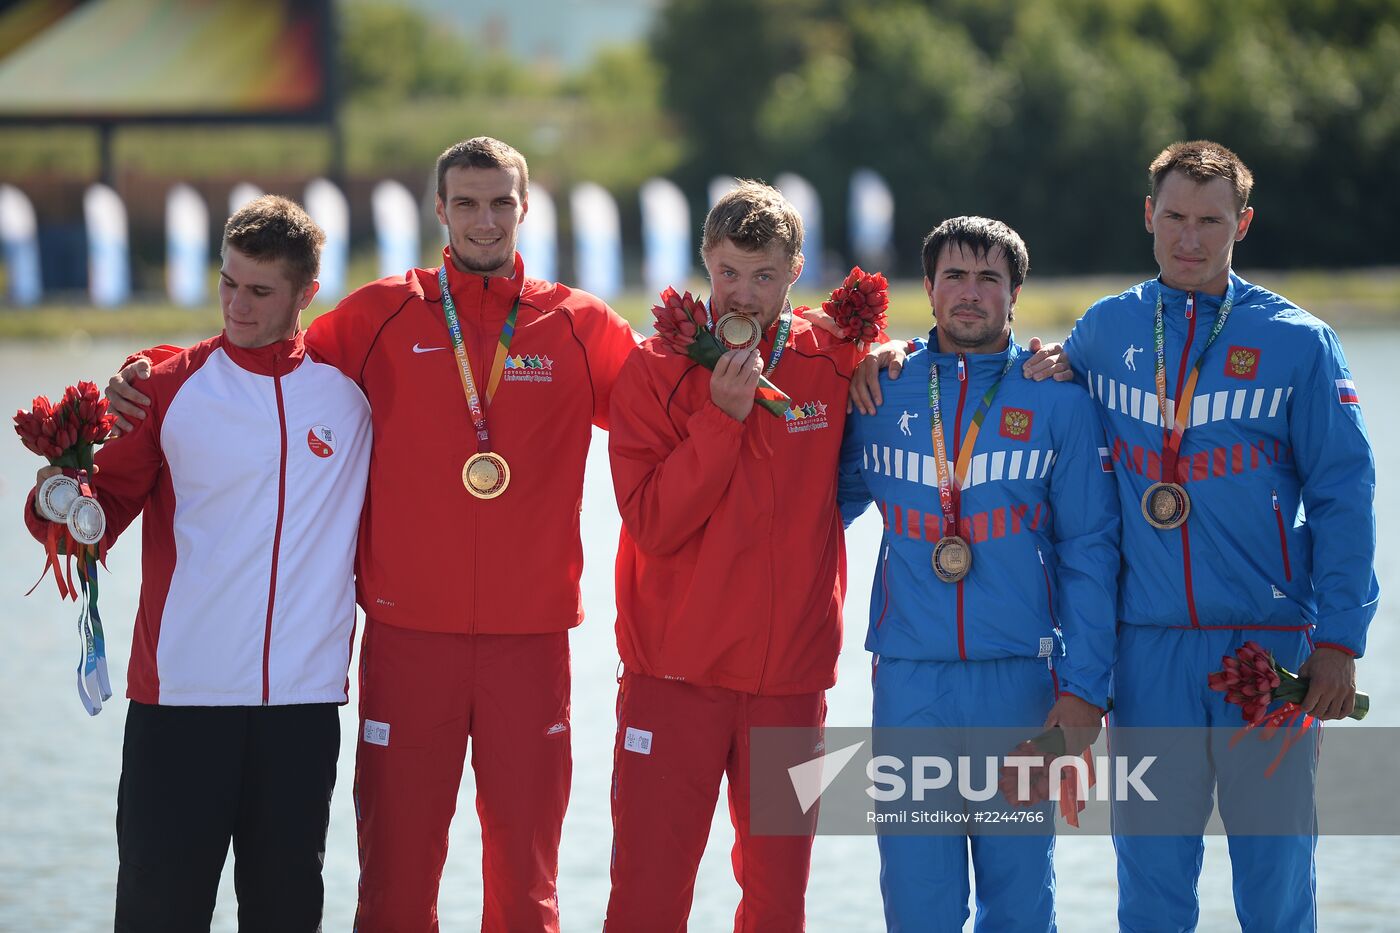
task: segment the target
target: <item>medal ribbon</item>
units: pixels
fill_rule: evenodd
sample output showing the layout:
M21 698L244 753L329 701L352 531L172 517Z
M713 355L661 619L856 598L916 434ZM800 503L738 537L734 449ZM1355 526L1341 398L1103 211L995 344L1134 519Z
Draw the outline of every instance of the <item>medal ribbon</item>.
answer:
M459 373L477 437L479 451L491 451L485 408L489 407L501 380L510 345L513 338L520 300L517 296L503 324L486 390L485 405L479 396L469 362L458 317L448 284L445 263L439 270L438 276L446 321L459 369Z
M764 376L771 376L776 368L783 354L786 342L790 333L793 313L790 303L786 303L779 317L778 329L775 336L769 362L764 372Z
M944 430L941 417L941 393L937 363L932 363L930 370L929 394L931 417L931 431L945 535L957 535L957 521L952 499L952 488L955 482L960 494L964 487L974 447L982 423L1003 379L1015 362L1016 354L1008 349L1007 360L1002 370L982 397L974 413L950 478ZM959 354L959 367L965 366L962 354Z
M1164 345L1164 302L1159 283L1154 318L1155 383L1158 405L1164 426L1172 422L1169 434L1164 430L1161 482L1175 482L1177 462L1192 401L1204 356L1223 329L1232 308L1234 297L1234 282L1229 282L1217 319L1202 349L1179 391L1174 418L1169 420ZM1195 292L1189 292L1187 298L1188 316L1195 314Z

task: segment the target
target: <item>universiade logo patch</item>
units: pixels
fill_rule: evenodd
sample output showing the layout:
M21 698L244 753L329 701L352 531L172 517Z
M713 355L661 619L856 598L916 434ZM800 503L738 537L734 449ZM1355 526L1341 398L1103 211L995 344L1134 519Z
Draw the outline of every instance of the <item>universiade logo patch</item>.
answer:
M502 373L502 380L510 382L552 382L554 361L546 355L513 355L506 358Z
M784 422L788 433L799 433L827 428L829 424L827 416L828 405L820 400L799 403L795 403L784 412Z

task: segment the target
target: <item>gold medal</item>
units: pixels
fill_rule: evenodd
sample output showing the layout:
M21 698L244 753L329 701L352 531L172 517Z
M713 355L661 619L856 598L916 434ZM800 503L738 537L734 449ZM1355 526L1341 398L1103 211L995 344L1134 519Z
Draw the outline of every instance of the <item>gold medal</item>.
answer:
M731 312L720 317L715 325L715 336L728 350L743 349L751 349L759 344L761 337L761 331L756 319L748 315Z
M470 494L481 499L492 499L502 494L510 483L510 473L508 464L500 455L493 452L480 452L473 455L465 462L462 473L462 478L464 485Z
M972 552L969 543L962 537L953 535L941 538L935 545L932 557L932 568L940 580L947 583L955 583L963 579L970 570L972 562Z
M1177 483L1158 482L1150 486L1143 495L1141 504L1143 516L1150 525L1161 530L1169 530L1180 526L1185 522L1190 511L1190 499L1184 487Z

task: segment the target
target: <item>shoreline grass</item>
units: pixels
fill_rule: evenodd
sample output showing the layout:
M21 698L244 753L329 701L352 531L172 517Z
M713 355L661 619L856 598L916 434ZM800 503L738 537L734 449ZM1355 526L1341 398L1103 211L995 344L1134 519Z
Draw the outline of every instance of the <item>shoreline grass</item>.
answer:
M0 342L64 342L76 339L203 337L217 332L222 327L217 306L187 310L154 299L111 309L96 308L79 302L57 302L27 309L0 305ZM1314 270L1241 272L1246 279L1280 293L1337 328L1393 327L1400 323L1400 267L1331 272ZM1130 274L1058 277L1031 277L1023 289L1015 314L1016 331L1022 341L1033 334L1056 340L1063 336L1087 306L1104 295L1116 294L1140 280ZM890 331L896 336L912 336L925 332L931 324L927 300L919 280L900 280L891 284ZM649 309L655 297L633 288L612 302L616 310L642 331L650 333ZM803 290L793 293L795 303L815 305L826 295ZM305 324L330 308L316 305L303 319ZM692 290L707 291L702 281L690 283Z

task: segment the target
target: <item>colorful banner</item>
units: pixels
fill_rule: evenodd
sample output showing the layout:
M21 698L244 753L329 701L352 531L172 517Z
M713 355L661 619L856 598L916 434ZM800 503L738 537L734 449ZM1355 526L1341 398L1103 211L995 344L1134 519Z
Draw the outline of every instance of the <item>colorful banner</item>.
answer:
M852 174L849 193L849 236L856 263L868 269L888 269L893 259L893 245L894 201L891 191L882 176L869 168L859 168Z
M166 272L167 290L172 303L181 307L200 307L205 304L207 294L209 251L209 212L201 196L188 184L176 184L167 196L165 217L167 254Z
M647 292L658 293L670 285L681 285L690 278L692 270L692 248L689 209L685 196L675 184L666 179L654 178L643 183L639 192L641 212L643 248L643 273Z
M0 5L7 21L0 25L0 117L69 121L270 116L314 119L330 116L331 16L330 0L201 0L197 3L168 0L85 0L77 4L54 0L16 0Z
M349 248L349 209L347 200L339 188L327 179L317 177L308 184L305 196L305 210L322 229L327 237L322 249L319 279L320 287L315 300L323 304L334 304L345 295Z
M622 284L622 256L619 213L615 200L605 189L595 183L585 182L572 189L570 200L575 249L575 274L581 288L607 301L620 294Z
M523 259L527 276L548 281L556 281L558 274L558 247L557 214L554 200L546 188L531 182L528 193L528 212L518 229L517 248Z
M820 200L815 188L805 179L793 173L783 173L776 178L775 185L802 217L804 228L804 245L802 250L805 261L802 273L794 286L801 288L819 289L823 280L823 257L824 245L822 233L822 214Z
M420 228L418 207L407 188L396 180L385 180L376 185L371 196L372 208L378 250L380 278L401 275L404 271L418 266L421 261Z
M131 288L130 277L127 215L121 199L113 189L103 184L92 184L86 191L84 197L84 212L88 249L89 292L93 303L100 307L111 307L124 304L129 300Z
M19 306L31 306L38 303L42 297L42 280L35 213L29 200L19 189L7 184L0 184L0 250L4 260L9 300Z

